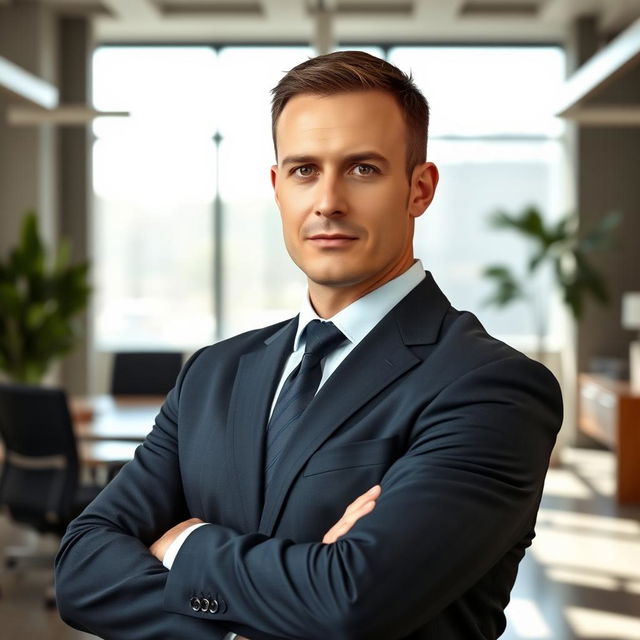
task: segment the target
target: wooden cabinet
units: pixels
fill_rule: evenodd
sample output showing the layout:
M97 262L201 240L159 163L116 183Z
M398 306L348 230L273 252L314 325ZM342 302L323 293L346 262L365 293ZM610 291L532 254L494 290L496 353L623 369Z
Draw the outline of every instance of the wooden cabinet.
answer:
M617 459L616 481L618 502L623 503L640 502L640 394L632 393L629 383L614 380L591 374L581 374L579 378L579 429L615 451Z

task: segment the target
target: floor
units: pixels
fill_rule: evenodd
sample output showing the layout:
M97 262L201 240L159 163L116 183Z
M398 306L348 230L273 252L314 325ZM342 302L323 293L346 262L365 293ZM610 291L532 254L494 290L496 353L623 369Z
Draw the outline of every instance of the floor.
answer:
M640 506L618 507L613 499L614 458L610 452L584 449L568 449L564 454L562 467L550 470L538 519L537 536L523 561L507 612L508 626L500 640L640 640ZM0 576L0 640L75 640L96 638L67 627L55 613L42 607L44 591L50 578L46 570ZM0 517L0 548L23 541L26 535Z

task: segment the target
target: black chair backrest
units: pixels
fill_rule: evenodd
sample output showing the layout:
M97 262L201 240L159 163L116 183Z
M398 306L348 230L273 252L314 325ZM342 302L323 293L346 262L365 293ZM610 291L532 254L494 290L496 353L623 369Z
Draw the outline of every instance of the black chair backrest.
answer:
M78 485L78 460L75 438L68 408L66 396L63 390L23 385L0 384L0 435L4 444L4 459L0 487L0 505L6 506L15 520L29 524L41 530L53 530L57 522L63 523L71 508Z
M166 395L173 387L182 366L183 357L181 352L122 352L114 354L114 359L111 391L112 395Z

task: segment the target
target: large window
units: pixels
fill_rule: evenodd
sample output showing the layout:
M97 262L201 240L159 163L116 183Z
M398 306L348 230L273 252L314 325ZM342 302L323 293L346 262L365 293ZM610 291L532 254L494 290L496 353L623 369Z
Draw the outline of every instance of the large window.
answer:
M94 58L94 102L99 109L130 111L130 119L101 118L95 122L94 167L95 210L96 336L100 349L152 348L186 348L210 341L215 330L212 290L213 238L212 206L215 194L216 154L214 139L221 92L217 84L217 57L211 48L98 48Z
M509 232L499 232L489 227L488 218L497 208L516 213L529 204L537 205L547 217L553 218L565 212L566 159L564 151L562 122L553 116L553 101L564 78L564 53L557 47L398 47L390 50L389 61L410 72L431 104L431 122L428 156L440 169L440 181L434 202L416 225L415 249L455 307L475 312L489 331L521 348L531 348L536 328L531 309L523 303L499 309L484 307L483 302L491 292L490 283L481 278L482 268L493 263L506 263L517 273L523 273L526 248L523 241ZM554 309L547 272L539 281L538 303L552 318ZM547 326L547 345L557 342L560 328L552 322Z
M305 289L304 277L289 260L282 243L279 218L268 176L274 157L270 130L269 91L285 71L313 53L306 47L237 47L105 47L97 49L94 61L94 102L99 109L131 111L130 119L98 119L95 124L94 181L96 198L95 249L98 348L106 349L147 348L177 348L188 350L220 338L294 315ZM550 217L563 211L564 167L561 123L553 119L550 101L563 76L563 53L557 48L392 47L388 59L413 75L432 105L430 157L441 169L441 182L434 203L416 227L416 252L455 305L476 312L490 331L517 342L534 332L526 307L497 311L480 307L488 289L479 276L481 268L498 257L519 266L522 248L513 237L488 230L486 217L499 206L513 211L528 203L538 204ZM382 50L372 47L365 49L382 57Z

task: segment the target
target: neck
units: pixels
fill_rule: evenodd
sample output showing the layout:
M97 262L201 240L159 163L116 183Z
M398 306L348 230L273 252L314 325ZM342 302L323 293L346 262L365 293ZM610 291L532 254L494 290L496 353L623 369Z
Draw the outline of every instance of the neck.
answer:
M326 285L308 280L309 298L314 309L320 318L325 319L331 318L339 312L360 298L377 289L406 271L413 265L414 261L413 255L411 254L400 262L390 268L382 274L378 274L373 278L356 283L343 286Z

